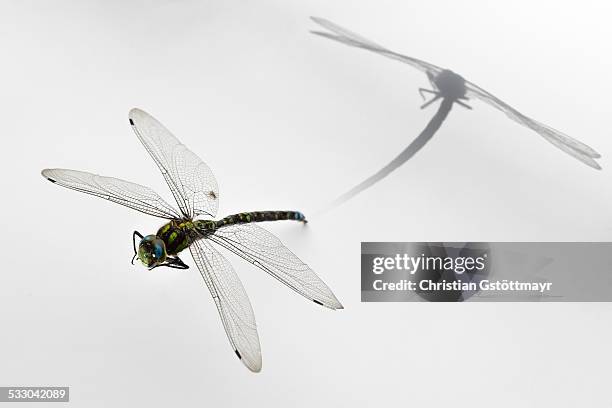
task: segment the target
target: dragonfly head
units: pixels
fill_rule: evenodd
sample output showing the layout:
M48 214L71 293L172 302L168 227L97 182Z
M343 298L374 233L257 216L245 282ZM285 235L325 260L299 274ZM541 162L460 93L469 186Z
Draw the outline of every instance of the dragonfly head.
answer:
M442 97L446 98L455 99L465 98L465 95L467 91L465 81L463 77L449 70L443 70L438 75L433 78L434 85L439 91Z
M155 235L149 235L142 238L138 246L137 257L147 268L152 268L160 265L166 260L167 254L164 241L159 238Z

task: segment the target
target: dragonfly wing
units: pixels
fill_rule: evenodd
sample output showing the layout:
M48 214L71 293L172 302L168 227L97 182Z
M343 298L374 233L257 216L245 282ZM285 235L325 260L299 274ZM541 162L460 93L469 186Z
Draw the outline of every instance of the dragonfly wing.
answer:
M540 135L546 140L560 149L587 165L596 169L601 169L601 167L594 159L602 157L599 153L589 146L563 133L524 115L487 91L466 80L466 86L468 90L467 96L478 99L503 112L511 119L522 125L531 129Z
M375 48L384 49L382 46L360 35L355 33L332 22L323 18L315 17L311 17L311 20L318 24L324 28L340 36L371 47Z
M209 239L252 263L306 298L316 303L331 309L342 309L343 307L331 290L311 269L286 247L282 243L276 236L264 229L254 224L243 224L223 227L217 230Z
M376 43L346 29L337 25L326 19L315 17L310 17L313 21L331 32L315 31L311 31L311 33L351 46L368 50L377 53L386 57L400 61L409 65L425 73L429 72L436 75L444 69L428 62L391 51Z
M116 178L101 176L86 172L66 169L45 169L40 173L50 181L61 186L78 191L106 199L113 202L132 208L143 213L163 218L170 219L180 218L178 212L151 189L147 187Z
M210 168L194 153L185 146L158 121L147 113L139 109L132 109L129 114L130 123L136 134L152 157L162 173L184 216L188 218L193 218L199 215L206 215L213 217L217 214L219 193L217 182Z
M260 372L262 364L261 352L254 314L248 297L245 290L230 263L214 248L204 239L200 238L191 243L190 250L194 260L214 300L230 343L235 353L247 368L254 372Z

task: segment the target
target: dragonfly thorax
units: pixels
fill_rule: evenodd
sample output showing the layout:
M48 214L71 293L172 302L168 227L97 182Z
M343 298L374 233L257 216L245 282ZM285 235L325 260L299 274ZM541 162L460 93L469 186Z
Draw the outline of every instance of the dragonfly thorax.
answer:
M168 255L175 255L186 249L189 245L189 238L195 233L194 223L189 220L172 220L161 227L156 234L164 243Z
M464 78L450 70L443 70L433 79L434 85L439 91L442 97L452 99L458 99L464 97L467 91Z

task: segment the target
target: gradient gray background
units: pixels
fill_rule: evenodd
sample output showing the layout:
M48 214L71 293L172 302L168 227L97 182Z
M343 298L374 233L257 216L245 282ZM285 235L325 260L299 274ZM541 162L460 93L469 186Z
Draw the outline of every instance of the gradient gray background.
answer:
M2 171L2 271L0 275L0 385L71 385L71 406L301 406L416 406L421 407L612 406L609 384L612 304L360 304L360 241L433 241L608 240L612 238L612 143L609 124L611 7L608 2L307 1L250 1L4 1L0 7ZM258 270L231 256L255 309L263 349L263 372L253 376L232 355L214 305L196 270L147 270L130 266L132 229L153 233L161 224L157 219L49 184L38 174L41 168L58 166L92 171L145 184L170 198L164 181L128 126L127 111L136 105L155 115L212 167L220 183L221 214L257 209L296 208L312 219L306 228L290 223L268 226L330 284L347 309L336 313L313 306ZM397 62L311 36L309 14L329 18L398 51L453 69L530 115L568 133L602 152L604 171L595 172L487 106L474 101L474 112L456 109L430 144L403 168L341 209L323 216L312 215L326 203L388 162L417 135L435 111L419 111L418 86L428 86L424 75Z

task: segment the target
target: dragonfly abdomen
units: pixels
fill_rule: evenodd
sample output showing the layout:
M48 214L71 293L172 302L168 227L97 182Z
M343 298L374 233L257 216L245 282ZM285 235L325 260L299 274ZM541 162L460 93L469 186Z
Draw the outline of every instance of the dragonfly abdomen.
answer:
M257 222L288 220L307 222L305 216L301 212L295 211L256 211L252 212L248 212L240 213L228 216L220 220L215 222L215 229L230 225Z

